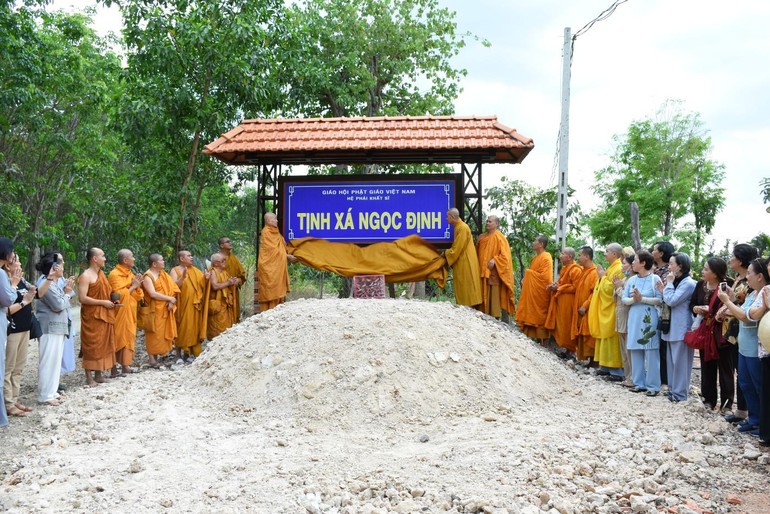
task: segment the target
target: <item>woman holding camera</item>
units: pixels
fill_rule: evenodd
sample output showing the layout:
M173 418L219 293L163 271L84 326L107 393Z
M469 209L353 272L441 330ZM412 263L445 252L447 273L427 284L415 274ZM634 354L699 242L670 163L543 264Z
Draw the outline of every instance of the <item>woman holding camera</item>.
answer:
M760 400L762 388L761 373L761 366L758 353L758 322L767 310L764 300L760 292L766 285L770 284L770 276L767 269L767 261L758 257L750 263L747 271L746 278L751 291L740 306L734 303L734 291L725 284L720 285L719 298L729 310L730 314L740 321L738 340L739 359L738 364L738 382L745 398L748 410L748 417L738 425L738 431L752 433L759 436L760 407Z
M37 304L37 315L43 334L39 341L38 402L43 405L57 406L61 403L58 391L61 365L65 339L69 333L67 310L69 303L69 296L58 286L58 281L64 274L64 263L62 255L57 253L47 253L35 267L42 274L38 281L38 296L40 300Z
M735 390L734 367L732 361L730 345L722 343L722 324L716 320L716 316L722 304L717 295L717 289L721 283L726 281L727 265L723 258L713 257L707 260L701 272L702 279L698 282L690 302L690 308L692 313L710 326L707 348L699 351L701 366L701 395L705 404L711 409L717 409L723 414L732 409ZM719 382L719 402L717 396L717 377Z

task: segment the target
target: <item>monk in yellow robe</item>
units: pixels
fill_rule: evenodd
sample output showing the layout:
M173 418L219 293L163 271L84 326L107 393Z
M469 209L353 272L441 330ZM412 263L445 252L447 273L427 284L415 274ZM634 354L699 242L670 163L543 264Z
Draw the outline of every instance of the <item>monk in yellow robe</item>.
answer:
M582 273L582 268L575 261L575 249L566 246L561 252L560 257L562 268L557 282L548 286L551 295L548 313L545 326L551 333L558 346L571 353L576 353L576 340L572 338L571 333L576 287Z
M88 388L106 381L101 372L112 369L115 364L115 304L111 299L112 290L108 280L102 270L106 262L105 252L98 248L92 248L87 251L86 258L89 267L78 277L78 294L81 305L81 347L80 354Z
M257 271L258 275L258 295L259 311L262 312L271 309L284 302L286 294L290 291L288 269L288 262L296 262L297 258L288 253L285 241L278 228L278 218L273 212L267 212L264 219L264 227L261 232Z
M182 250L177 253L179 265L173 268L170 273L172 279L180 290L176 313L177 331L177 337L174 344L177 355L177 364L184 363L186 358L190 361L202 353L202 342L206 337L206 317L204 317L204 299L207 283L203 272L193 265L193 256L188 250Z
M239 323L241 316L240 293L240 287L244 284L246 279L245 270L238 258L232 252L232 241L227 237L223 237L219 239L220 249L218 253L222 254L226 259L224 268L227 272L230 278L237 280L234 287L235 294L233 299L235 303L234 308L234 316L232 324Z
M211 256L211 267L208 273L208 284L204 298L204 313L207 317L207 338L211 340L232 326L236 317L236 300L238 279L229 275L225 268L226 257L220 253L216 253Z
M597 268L593 261L593 249L587 245L579 250L577 259L581 268L581 274L576 284L575 296L570 335L572 339L576 341L576 358L581 361L594 358L595 342L591 335L587 315L592 299L594 289L599 279Z
M488 215L486 222L487 232L479 235L476 246L481 276L481 282L482 302L479 308L483 312L496 318L501 319L503 308L510 316L515 312L514 295L514 282L512 257L509 244L506 238L499 230L499 218L494 215Z
M173 342L177 336L177 326L175 316L180 289L165 270L165 263L161 254L152 254L149 258L149 269L144 273L143 285L146 297L150 299L154 312L154 331L145 333L146 349L148 354L149 366L158 369L161 365L156 358L164 356L170 352L173 346Z
M545 235L539 235L533 242L532 247L536 255L531 259L529 267L524 273L516 318L517 323L524 334L531 338L539 340L541 344L545 346L550 335L549 331L545 327L550 301L550 295L547 288L553 281L553 263L551 254L546 251L548 239Z
M116 365L112 368L111 378L119 376L116 364L121 364L121 374L136 372L131 366L134 360L137 324L137 312L138 302L144 299L142 287L142 275L133 273L132 269L135 263L135 259L131 250L121 249L117 255L118 265L109 273L108 278L112 291L120 296L118 302L120 306L116 311L115 330Z
M618 335L616 331L616 307L614 299L614 278L624 276L621 267L623 255L621 246L616 243L610 243L605 250L605 256L608 262L609 266L604 274L600 274L600 279L595 288L589 309L588 318L590 331L595 340L594 360L599 364L600 368L598 374L612 376L621 380L624 375L621 350Z
M482 303L479 263L470 229L460 218L459 210L455 208L449 208L446 217L448 223L454 226L454 240L451 248L443 252L448 265L453 269L453 281L456 301L457 305L476 306Z

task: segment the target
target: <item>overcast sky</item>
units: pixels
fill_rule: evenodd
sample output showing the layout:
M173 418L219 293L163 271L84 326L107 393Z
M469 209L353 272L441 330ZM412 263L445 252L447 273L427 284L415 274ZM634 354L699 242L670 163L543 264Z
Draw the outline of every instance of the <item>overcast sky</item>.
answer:
M770 3L757 1L724 3L708 0L628 0L607 19L599 22L575 41L571 83L569 180L583 206L590 209L596 202L589 187L594 183L593 171L609 164L613 134L623 134L631 122L653 116L667 98L682 99L687 110L697 112L711 134L713 149L712 158L726 166L726 208L719 217L713 235L721 245L725 239L747 241L762 231L770 233L769 218L760 198L758 181L769 174L765 153L770 137L770 49L765 34L770 15ZM501 122L534 139L535 148L520 166L486 166L485 178L505 174L542 186L550 186L560 118L561 60L564 27L571 27L573 34L611 5L613 0L556 1L440 0L457 12L458 27L488 39L491 49L472 42L462 53L457 63L469 71L457 108L458 114L496 114Z
M631 122L653 116L667 98L683 100L685 109L699 113L712 138L712 158L726 166L726 207L719 217L713 235L721 247L725 239L747 241L760 232L770 232L767 215L759 193L758 181L769 174L764 153L770 139L770 47L764 35L770 16L770 2L751 1L726 3L709 0L631 0L620 5L612 16L596 24L576 40L572 66L571 87L569 181L586 211L597 204L591 190L594 171L609 164L613 135L624 133ZM535 148L521 165L489 165L484 168L484 186L493 185L503 174L528 181L539 187L550 186L560 119L563 30L570 26L574 34L612 4L613 0L539 0L535 1L489 0L438 0L457 13L458 28L490 41L490 49L471 40L454 63L468 70L456 111L458 115L497 115L500 122L535 140ZM101 30L120 30L119 14L114 10L100 13L95 24ZM55 7L91 5L91 1L55 0Z

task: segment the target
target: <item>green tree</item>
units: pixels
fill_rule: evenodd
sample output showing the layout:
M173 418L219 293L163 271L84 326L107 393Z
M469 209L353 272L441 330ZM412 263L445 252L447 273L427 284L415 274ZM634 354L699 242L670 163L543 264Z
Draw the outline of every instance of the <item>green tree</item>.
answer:
M108 44L90 28L91 20L87 14L48 13L33 7L20 6L14 9L6 5L0 9L3 57L0 61L0 81L4 86L0 95L0 173L4 178L2 232L16 238L23 257L31 269L43 248L80 253L92 238L89 220L104 214L98 208L105 205L110 197L108 188L115 177L115 164L121 152L120 138L109 127L108 115L114 90L119 89L120 59L107 49Z
M724 188L720 186L724 177L724 165L710 159L711 140L698 114L684 111L680 102L668 101L659 109L656 118L633 122L625 135L613 138L616 146L611 165L597 171L594 190L601 199L601 207L592 212L587 221L592 234L600 243L630 240L630 221L629 202L637 202L640 214L640 238L645 241L670 238L687 223L689 217L694 217L693 238L697 257L706 235L711 234L717 214L724 208Z
M517 282L521 282L524 272L534 254L532 243L538 235L543 234L552 239L555 231L558 192L556 187L548 189L539 189L519 180L511 180L501 177L502 186L489 188L485 195L491 209L500 213L501 221L500 228L507 237L515 264L515 275ZM569 235L566 246L578 247L584 244L580 236L581 219L583 215L579 205L572 203L567 210L567 226ZM551 254L559 250L551 248ZM570 189L569 194L572 195L575 191Z
M124 37L127 51L126 96L121 106L120 121L136 154L136 163L152 170L154 190L175 206L176 215L167 216L165 223L173 223L175 229L168 235L177 249L195 242L204 189L208 186L226 183L231 174L221 163L201 156L203 146L244 117L258 117L276 109L279 87L274 83L275 69L273 54L276 42L271 31L277 26L278 14L282 6L280 0L222 0L215 2L204 0L107 0L107 4L118 4L124 19Z

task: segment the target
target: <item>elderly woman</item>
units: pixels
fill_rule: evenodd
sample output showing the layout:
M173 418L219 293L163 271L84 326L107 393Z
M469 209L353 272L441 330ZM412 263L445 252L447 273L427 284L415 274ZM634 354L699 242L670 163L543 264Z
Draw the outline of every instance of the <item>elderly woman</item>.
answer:
M740 321L738 340L739 357L738 364L738 382L740 386L748 408L748 417L738 425L738 432L750 432L759 437L760 407L760 400L762 388L761 371L761 365L758 353L758 337L757 324L767 310L763 297L758 293L770 283L766 260L760 258L751 261L747 271L746 278L751 291L740 306L735 304L733 300L733 290L724 283L720 285L718 296L733 316Z
M647 396L658 396L661 387L659 345L657 326L658 322L658 307L662 302L662 295L658 289L660 278L652 272L654 260L649 252L641 251L634 257L632 268L636 276L629 278L624 288L623 303L630 306L628 318L627 345L631 359L633 387L632 392L646 392Z
M4 383L5 365L5 359L7 335L7 308L11 306L17 297L16 290L12 287L7 272L2 268L9 262L13 260L15 256L13 243L10 239L2 237L0 240L0 309L3 315L0 315L0 378ZM0 417L0 427L8 426L8 419L5 406L4 394L0 388Z
M47 253L35 267L42 274L38 281L38 296L41 300L37 305L37 314L43 334L39 342L38 401L41 405L58 406L61 402L58 390L62 357L65 339L69 332L67 312L70 297L58 286L58 280L63 276L64 264L62 255L57 253Z
M712 257L707 260L701 272L702 279L698 282L690 302L691 311L694 315L702 317L702 323L708 323L712 325L707 349L699 350L699 355L701 363L701 394L703 401L709 408L718 410L724 414L732 409L735 390L734 368L732 361L730 345L722 344L722 324L714 321L722 303L715 293L720 283L727 280L727 264L722 258ZM717 396L717 377L719 382L719 402Z
M3 386L3 392L6 410L8 415L19 417L27 416L32 409L20 402L19 396L22 373L26 362L33 316L32 305L36 292L35 286L28 283L22 278L22 267L17 255L2 268L10 275L10 283L16 290L16 298L14 303L6 309L10 323L8 330L5 358L5 376Z
M675 402L686 400L689 392L694 354L694 350L684 343L684 335L691 327L693 318L690 308L690 300L696 287L696 281L690 277L691 261L688 255L683 253L675 253L669 258L668 272L665 285L661 283L658 287L662 294L664 303L670 307L670 327L668 332L661 334L662 339L667 341L667 381L669 388L668 397L670 401Z
M623 363L624 373L624 379L621 385L629 388L634 387L632 379L632 369L630 357L627 346L627 328L628 314L630 306L623 303L622 299L625 285L629 277L634 275L632 265L635 255L633 252L624 256L621 267L624 277L616 276L613 280L613 284L615 288L614 296L616 305L616 329L620 346Z

